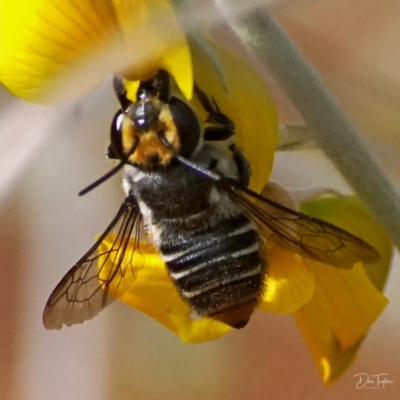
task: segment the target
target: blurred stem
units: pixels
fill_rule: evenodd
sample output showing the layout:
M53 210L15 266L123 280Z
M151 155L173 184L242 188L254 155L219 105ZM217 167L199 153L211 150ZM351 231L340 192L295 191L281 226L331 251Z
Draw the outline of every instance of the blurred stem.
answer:
M296 151L304 149L316 148L315 139L315 133L313 129L303 123L291 123L287 124L279 124L279 139L277 151Z
M397 247L400 248L400 197L398 191L385 174L362 140L359 132L353 121L346 115L337 102L324 86L321 79L313 68L304 58L298 49L280 26L268 13L265 6L257 6L238 12L243 5L243 0L213 0L232 28L241 40L245 44L256 54L262 63L266 66L310 126L315 128L315 138L318 144L353 188L375 217L386 229Z

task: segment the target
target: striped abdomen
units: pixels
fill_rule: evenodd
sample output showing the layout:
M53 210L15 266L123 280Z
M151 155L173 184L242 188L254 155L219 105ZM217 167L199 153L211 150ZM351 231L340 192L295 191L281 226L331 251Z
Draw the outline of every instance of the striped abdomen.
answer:
M160 248L163 258L166 263L171 277L183 298L190 303L196 313L202 316L207 316L225 323L235 328L240 328L246 325L263 292L266 262L262 257L260 249L260 240L257 232L246 217L242 215L237 215L230 219L224 220L212 227L204 221L198 229L182 232L182 224L176 221L176 226L169 225L168 232L175 231L173 235L168 235L168 241L161 240Z

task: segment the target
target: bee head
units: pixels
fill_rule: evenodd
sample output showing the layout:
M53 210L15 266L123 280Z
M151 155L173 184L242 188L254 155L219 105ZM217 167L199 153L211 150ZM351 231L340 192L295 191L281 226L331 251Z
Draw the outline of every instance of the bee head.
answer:
M201 125L193 109L183 100L170 94L170 75L165 71L160 71L155 77L147 81L141 82L137 93L136 101L132 102L126 98L126 92L123 86L123 81L119 78L114 79L114 88L122 108L116 114L111 125L111 143L107 151L107 156L112 159L119 159L128 158L128 162L141 167L150 169L169 165L174 157L171 151L163 144L161 139L167 140L175 152L185 157L191 156L199 146L201 139Z
M161 105L160 107L159 101L152 99L144 99L144 100L132 105L127 111L127 117L131 120L133 125L136 129L137 134L140 135L141 133L150 131L156 129L160 119Z
M170 75L165 71L160 70L154 78L141 82L137 92L136 101L132 101L128 98L123 79L114 76L114 89L121 106L120 110L115 115L112 122L110 135L111 142L106 152L107 157L111 159L120 160L120 164L78 193L83 196L111 177L128 163L144 169L151 170L168 166L177 154L187 157L193 154L202 143L200 122L191 107L181 99L170 95Z

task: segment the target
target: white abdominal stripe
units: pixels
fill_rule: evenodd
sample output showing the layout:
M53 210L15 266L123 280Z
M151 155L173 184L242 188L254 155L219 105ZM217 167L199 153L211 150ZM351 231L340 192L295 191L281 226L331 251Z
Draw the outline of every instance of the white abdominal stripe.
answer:
M183 291L182 294L187 298L192 298L204 293L218 288L222 286L228 285L234 282L243 280L243 279L255 276L261 274L261 267L259 264L257 267L249 271L236 275L225 278L221 281L217 281L210 284L206 286L204 286L197 290L189 291Z
M166 263L171 277L178 288L182 296L188 299L196 309L197 298L200 303L206 303L209 296L218 299L218 304L208 305L213 309L224 303L224 297L228 298L236 303L240 303L242 298L250 296L257 297L262 285L263 272L258 233L246 217L241 214L231 219L223 221L218 225L211 228L208 224L201 230L179 238L175 237L167 244L163 243L160 247L163 259Z
M199 234L185 240L180 240L176 243L165 245L161 247L161 255L164 262L168 263L178 259L184 256L192 254L199 250L206 248L211 248L218 244L221 240L220 235L216 235L200 233ZM232 231L226 232L225 237L232 238L255 230L250 222L246 220L244 224L238 227ZM174 277L172 273L170 277ZM243 218L242 216L238 218Z
M228 255L222 255L214 259L201 263L183 271L174 273L170 273L170 277L175 280L178 280L189 275L197 272L201 270L210 266L210 263L218 263L222 261L226 261L229 258L235 259L240 257L246 255L258 252L259 248L259 243L254 243L254 244L244 249L235 252Z

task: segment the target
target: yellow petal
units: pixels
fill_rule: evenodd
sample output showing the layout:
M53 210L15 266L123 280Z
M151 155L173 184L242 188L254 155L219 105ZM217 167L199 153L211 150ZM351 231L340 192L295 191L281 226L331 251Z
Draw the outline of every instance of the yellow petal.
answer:
M26 100L45 103L65 100L79 96L97 86L102 82L107 74L114 73L122 74L131 79L148 79L159 69L165 69L173 75L185 96L190 98L192 89L192 71L190 53L184 36L172 10L168 0L110 0L106 1L76 0L15 0L0 2L0 80L12 93Z
M352 270L341 270L307 260L306 263L314 276L316 288L312 301L317 303L325 313L325 317L338 341L341 349L346 350L356 343L367 331L383 310L388 303L387 298L378 291L369 280L361 264L356 264Z
M271 244L268 253L269 267L268 271L267 288L263 299L258 308L264 311L276 313L291 313L295 311L310 300L314 292L314 280L304 263L302 258L298 255L294 254L275 245Z
M124 260L130 260L132 255L132 261L130 265L123 265L124 272L122 280L114 279L109 286L109 292L112 296L125 303L140 310L159 322L179 336L182 341L193 343L208 341L216 339L228 332L231 328L224 324L208 319L192 319L190 306L180 298L168 275L164 264L151 244L140 243L140 251L133 251L135 243L131 240ZM108 235L99 249L99 254L109 251L115 240L115 235ZM116 256L107 259L104 267L101 271L101 278L108 277L112 269L112 262ZM105 259L105 255L99 259L100 265Z
M356 197L350 196L331 196L331 197L316 199L312 201L304 202L301 206L302 213L303 212L325 220L334 224L354 234L373 246L381 254L381 260L376 264L364 265L364 268L369 278L376 288L381 291L383 290L389 271L393 254L393 247L386 233L382 227L374 221L371 215L369 214Z
M334 382L354 360L365 335L384 309L388 302L387 298L380 293L386 279L390 264L392 248L388 239L381 227L375 223L358 201L353 198L341 197L331 197L306 203L302 207L302 211L335 224L362 238L375 247L380 253L382 257L381 261L368 267L357 263L352 270L339 270L317 263L306 261L315 279L316 288L314 296L311 301L298 310L295 314L296 320L316 363L323 380L327 384ZM370 275L367 271L374 271Z
M250 163L253 175L251 182L252 190L259 191L269 179L273 163L277 142L278 123L276 109L265 83L261 77L240 57L208 40L208 45L218 57L223 71L218 71L213 60L197 42L191 41L190 45L192 53L194 74L195 80L201 89L209 96L213 96L222 112L234 121L236 129L236 137L238 145L242 148ZM193 103L204 121L206 113L194 97ZM224 78L221 82L221 73L224 73ZM225 84L227 86L228 94L224 88Z
M324 311L314 299L294 314L297 323L320 373L322 379L325 384L330 384L340 377L351 364L354 360L363 338L362 338L346 350L342 350L341 346L327 321L326 316Z

